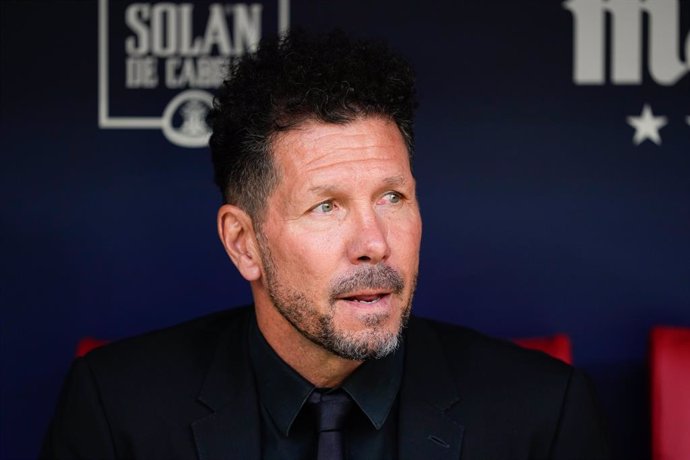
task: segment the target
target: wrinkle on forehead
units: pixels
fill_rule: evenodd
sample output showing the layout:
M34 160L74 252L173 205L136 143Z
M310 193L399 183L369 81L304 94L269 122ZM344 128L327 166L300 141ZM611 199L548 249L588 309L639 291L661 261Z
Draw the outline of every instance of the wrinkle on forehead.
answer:
M300 172L320 168L322 163L326 163L326 167L345 165L353 163L384 161L399 161L398 154L402 152L409 163L407 148L402 135L394 122L382 117L368 117L357 119L344 125L310 121L279 135L275 142L274 155L282 158L281 167L293 166ZM292 154L296 151L304 152L301 156ZM379 129L383 126L390 126L395 129ZM317 126L320 129L309 129Z
M388 187L398 187L405 186L408 182L404 176L400 175L386 177L381 180L382 184ZM320 184L308 187L307 191L314 194L324 193L328 193L330 191L336 190L340 188L338 185L326 184Z

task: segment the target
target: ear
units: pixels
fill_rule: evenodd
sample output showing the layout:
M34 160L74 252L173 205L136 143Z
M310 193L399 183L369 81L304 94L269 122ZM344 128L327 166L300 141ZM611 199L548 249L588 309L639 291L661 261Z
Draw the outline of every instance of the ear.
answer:
M257 243L252 221L249 215L241 209L233 205L225 204L219 208L217 219L218 231L222 243L228 255L242 276L249 281L254 281L259 279L261 275L261 260L259 255Z

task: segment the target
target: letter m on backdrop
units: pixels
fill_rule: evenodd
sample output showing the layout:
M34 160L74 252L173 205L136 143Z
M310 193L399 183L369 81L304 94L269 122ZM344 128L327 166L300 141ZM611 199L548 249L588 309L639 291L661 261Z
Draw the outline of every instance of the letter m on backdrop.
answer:
M687 73L690 60L690 33L685 37L684 44L685 63L679 56L681 52L679 0L567 0L563 6L573 14L573 79L576 84L587 85L602 85L606 83L606 49L610 50L609 62L610 80L613 84L634 85L642 84L643 76L643 25L646 17L647 31L647 67L649 74L656 83L663 85L672 85ZM611 41L608 47L605 41L608 36Z

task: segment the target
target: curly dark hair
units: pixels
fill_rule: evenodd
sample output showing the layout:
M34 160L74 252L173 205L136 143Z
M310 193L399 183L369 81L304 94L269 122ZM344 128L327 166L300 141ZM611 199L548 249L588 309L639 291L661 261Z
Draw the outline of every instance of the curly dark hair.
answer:
M381 42L349 39L341 30L318 36L298 29L281 37L262 40L257 51L246 55L231 65L228 76L217 94L208 118L213 131L210 141L216 181L226 203L234 204L246 211L259 227L263 219L265 203L279 180L272 161L271 144L275 135L295 127L308 120L345 124L363 116L383 116L395 122L404 138L411 158L413 150L413 115L417 105L413 71L407 62Z

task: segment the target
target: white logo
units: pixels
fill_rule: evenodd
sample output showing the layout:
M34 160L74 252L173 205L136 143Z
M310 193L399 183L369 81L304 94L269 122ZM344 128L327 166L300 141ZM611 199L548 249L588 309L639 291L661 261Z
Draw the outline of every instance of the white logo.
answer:
M99 127L109 129L160 129L170 142L183 147L202 147L207 145L210 134L205 118L212 105L212 95L207 90L216 88L222 84L225 69L228 62L256 49L262 35L264 5L260 3L209 3L207 9L193 3L150 2L137 2L126 4L123 15L110 15L109 0L99 0ZM173 97L162 110L158 107L159 116L138 116L110 115L112 89L121 91L134 91L137 95L146 94L156 95L155 99L172 92ZM289 27L289 0L277 0L277 33L285 33ZM111 41L114 37L115 46L121 37L119 53L124 51L124 62L119 62L122 73L111 73L115 67L109 59L114 54ZM116 31L125 30L124 34L109 36L110 25ZM111 17L124 19L124 23L110 23Z
M684 38L685 62L681 61L679 54L681 48L679 0L567 0L563 6L572 13L574 26L573 53L573 80L577 85L605 85L606 16L610 15L610 82L619 85L641 85L643 78L643 16L647 18L647 70L654 81L659 84L668 86L674 84L690 71L690 33Z

